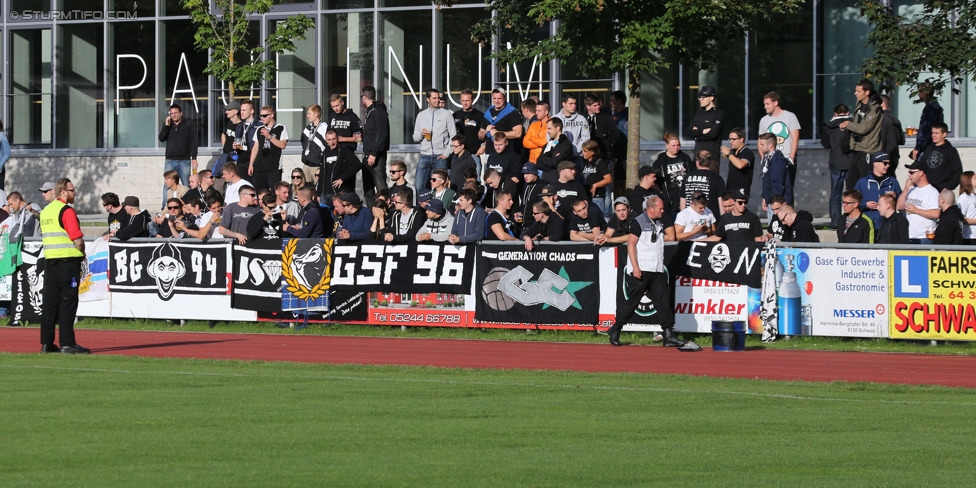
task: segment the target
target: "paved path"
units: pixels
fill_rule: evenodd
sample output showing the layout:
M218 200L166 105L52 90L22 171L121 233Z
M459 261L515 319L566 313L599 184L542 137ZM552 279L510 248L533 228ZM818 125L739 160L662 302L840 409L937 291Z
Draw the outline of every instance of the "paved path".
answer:
M434 339L315 336L276 334L250 334L89 330L78 330L79 341L97 354L181 358L229 359L344 364L381 364L449 367L651 373L778 380L871 382L936 385L976 388L976 356L956 356L925 354L795 351L757 349L734 353L718 353L708 349L693 354L656 346L613 347L608 344L590 344ZM18 353L38 353L39 330L35 328L1 327L0 332L0 351Z

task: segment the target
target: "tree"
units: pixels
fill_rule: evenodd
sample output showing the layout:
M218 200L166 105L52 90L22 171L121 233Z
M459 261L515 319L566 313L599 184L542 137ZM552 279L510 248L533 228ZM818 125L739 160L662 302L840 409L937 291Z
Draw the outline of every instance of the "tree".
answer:
M681 63L707 69L714 67L723 56L722 41L743 39L744 34L758 21L770 18L773 14L794 12L805 0L783 0L768 3L749 0L487 0L487 8L496 14L475 26L475 40L486 43L503 31L511 39L512 49L495 52L492 56L506 63L539 57L543 61L557 58L575 60L584 76L603 76L618 72L627 72L630 96L628 143L627 182L628 187L636 185L639 160L640 126L640 93L642 76ZM540 40L532 37L533 31L544 24L558 20L555 36Z
M874 54L863 62L863 71L870 77L881 80L881 87L888 90L896 86L907 86L914 97L922 84L931 84L932 94L938 95L948 86L961 82L964 76L976 80L976 5L970 0L923 0L918 3L919 10L908 10L910 16L899 15L880 0L860 0L858 4L862 13L874 28L868 37L868 46L874 48Z
M261 44L249 46L247 40L249 21L252 16L268 13L278 0L213 0L213 10L210 0L182 0L182 4L190 13L190 20L198 27L194 36L196 48L210 51L210 60L204 72L227 84L231 99L235 98L235 87L240 86L249 87L262 81L273 79L276 68L273 55L295 50L295 41L305 39L305 33L316 25L312 19L303 15L294 15L278 22L273 32ZM265 53L270 54L269 59L262 59ZM242 57L248 61L244 62L238 61Z

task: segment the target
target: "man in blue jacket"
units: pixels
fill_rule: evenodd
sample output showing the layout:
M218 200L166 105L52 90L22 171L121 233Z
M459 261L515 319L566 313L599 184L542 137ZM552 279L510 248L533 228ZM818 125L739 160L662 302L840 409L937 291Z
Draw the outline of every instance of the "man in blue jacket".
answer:
M890 158L886 152L880 151L871 155L872 167L872 173L859 179L854 189L862 195L860 210L873 221L875 229L881 229L882 217L878 208L880 197L885 194L891 194L896 200L901 193L901 188L896 178L888 174Z
M336 237L345 242L363 240L369 238L371 234L370 229L372 222L373 216L371 211L363 211L362 201L356 193L341 193L335 196L333 201L342 216L342 223L338 228L336 232Z
M771 133L766 133L759 136L758 141L760 152L764 154L761 165L762 171L762 207L771 222L773 213L768 203L772 197L777 195L782 196L786 204L793 205L794 201L793 185L789 173L789 162L783 154L776 147L776 136Z
M486 219L487 215L484 209L475 203L476 194L473 190L467 189L463 189L457 193L459 209L454 218L454 223L451 235L448 238L448 242L455 244L465 244L477 242L484 237Z

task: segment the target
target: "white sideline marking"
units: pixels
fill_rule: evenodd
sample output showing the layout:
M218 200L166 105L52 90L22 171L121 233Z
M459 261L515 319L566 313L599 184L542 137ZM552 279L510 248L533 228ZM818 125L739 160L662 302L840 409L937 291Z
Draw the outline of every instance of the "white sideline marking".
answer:
M28 366L0 364L0 367L15 369L37 369L82 372L203 376L246 378L250 377L259 378L294 379L313 380L378 381L412 383L421 383L455 385L542 388L582 389L591 390L683 393L736 395L775 398L792 400L890 404L925 405L976 406L976 402L943 402L864 399L821 397L727 390L702 390L669 388L637 387L590 386L569 384L510 383L429 379L387 378L378 378L354 376L320 375L293 375L271 374L265 375L233 373L215 373L184 371L149 371L43 366Z

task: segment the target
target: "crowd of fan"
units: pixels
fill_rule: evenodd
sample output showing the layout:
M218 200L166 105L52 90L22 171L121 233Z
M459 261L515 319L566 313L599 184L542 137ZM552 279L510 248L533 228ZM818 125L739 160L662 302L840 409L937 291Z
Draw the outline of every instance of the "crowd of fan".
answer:
M666 148L652 164L639 167L636 187L624 188L627 114L623 92L612 92L608 110L597 93L583 97L586 115L577 112L577 96L565 94L555 115L548 102L529 98L517 109L508 102L502 89L492 91L492 106L486 114L472 108L472 91L461 92L461 109L451 114L437 90L427 90L428 107L418 115L414 135L422 150L413 183L407 179L407 164L393 160L386 175L385 151L389 148L388 118L373 91L364 90L363 101L369 113L382 112L383 118L361 121L339 95L333 95L327 117L316 104L307 113L309 123L302 134L303 166L292 170L290 181L273 181L281 177L280 150L263 166L260 151L287 145L287 130L270 133L260 124L275 120L272 107L262 107L262 120L246 126L249 102L228 104L228 126L222 137L226 151L214 170L190 174L184 186L176 169L164 173L165 205L155 216L140 207L139 198L106 193L101 200L109 214L107 238L230 238L242 244L259 239L289 237L334 237L343 241L378 240L387 242L430 241L464 244L480 241L522 241L528 250L541 241L586 241L598 245L626 243L630 221L653 194L664 202L665 240L819 242L811 213L796 208L794 198L799 124L791 113L780 108L776 92L763 96L767 113L760 125L758 165L741 127L725 131L714 87L700 87L700 108L687 132L695 138L694 158L682 151L678 134L665 133ZM887 112L870 82L863 80L856 86L854 115L842 104L822 130L821 143L831 151L831 222L840 242L959 244L972 238L976 225L976 198L973 194L973 172L963 172L958 154L945 139L948 130L928 93L916 151L904 186L893 177L898 145L905 142L900 123ZM761 203L770 223L766 229L747 205L756 165L762 177ZM380 119L378 150L366 149L363 132L372 127L374 141ZM728 160L728 178L718 176L721 159ZM23 198L13 192L8 198L12 208ZM362 161L354 155L360 142L365 144ZM261 184L250 183L258 164ZM361 173L363 197L355 191ZM958 203L952 190L959 186Z

